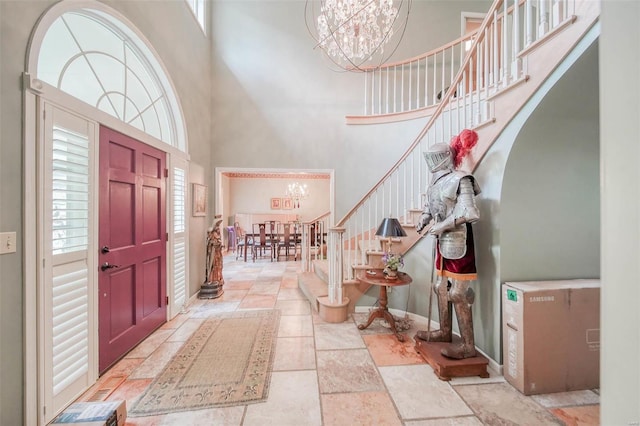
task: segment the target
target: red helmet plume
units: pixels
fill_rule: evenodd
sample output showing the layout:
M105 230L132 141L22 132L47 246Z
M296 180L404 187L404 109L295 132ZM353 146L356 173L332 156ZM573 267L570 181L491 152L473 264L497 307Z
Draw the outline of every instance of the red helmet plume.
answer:
M478 135L474 130L464 129L461 133L453 138L450 144L451 147L454 152L454 167L457 168L461 163L464 158L471 150L476 144L478 140Z

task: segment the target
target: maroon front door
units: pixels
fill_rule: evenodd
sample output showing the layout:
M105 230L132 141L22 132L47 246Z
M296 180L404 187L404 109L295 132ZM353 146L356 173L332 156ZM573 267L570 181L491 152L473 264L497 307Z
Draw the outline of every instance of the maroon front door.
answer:
M100 138L99 255L99 372L103 372L166 321L166 288L165 153L108 128L100 127Z

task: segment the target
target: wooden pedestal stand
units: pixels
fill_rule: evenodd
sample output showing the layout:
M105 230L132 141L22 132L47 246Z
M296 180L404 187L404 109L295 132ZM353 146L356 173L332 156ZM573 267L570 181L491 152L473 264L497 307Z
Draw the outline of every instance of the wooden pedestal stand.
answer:
M387 287L391 287L407 285L412 282L412 278L407 273L398 272L397 278L391 279L386 279L381 269L375 269L366 271L365 275L359 277L358 280L367 284L380 286L379 307L371 312L367 322L364 324L359 324L358 329L362 330L367 328L377 317L386 320L389 324L393 333L400 342L405 342L405 336L397 331L393 315L389 311L387 306L388 300L387 291Z
M450 343L436 342L427 342L414 337L416 350L433 369L438 378L448 382L451 378L458 377L478 376L482 378L488 378L489 374L487 370L488 360L483 356L478 353L475 357L463 359L451 359L446 357L441 354L441 349L451 344Z

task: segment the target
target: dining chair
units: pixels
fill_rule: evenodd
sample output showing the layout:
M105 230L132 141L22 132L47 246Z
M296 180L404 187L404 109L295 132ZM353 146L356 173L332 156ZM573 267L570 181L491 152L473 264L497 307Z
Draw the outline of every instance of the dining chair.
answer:
M235 227L233 226L228 226L226 227L227 233L227 252L235 252L236 250L237 239L235 233Z
M279 228L281 223L278 221L272 220L270 221L265 221L265 230L267 238L267 242L273 245L277 244Z
M272 261L274 256L273 245L270 238L267 237L267 223L256 223L252 225L253 229L253 236L252 253L254 263L258 255L262 256L264 254L268 251Z
M245 236L245 232L240 226L239 222L235 222L234 225L236 241L236 260L243 257L246 249L245 245L253 246L253 238L251 235L246 242Z
M289 258L290 249L293 249L294 255L294 260L297 260L297 246L295 232L295 223L281 223L278 233L279 239L277 244L276 259L277 261L281 255L281 251L284 247L285 260Z

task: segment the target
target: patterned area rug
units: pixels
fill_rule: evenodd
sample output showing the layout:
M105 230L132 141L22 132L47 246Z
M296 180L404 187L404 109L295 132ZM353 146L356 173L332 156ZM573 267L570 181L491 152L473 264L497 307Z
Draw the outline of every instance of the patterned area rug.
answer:
M144 393L133 405L128 414L133 417L225 406L250 404L267 400L279 320L279 310L262 310L230 313L207 319L177 353Z

